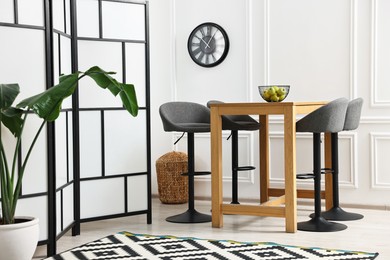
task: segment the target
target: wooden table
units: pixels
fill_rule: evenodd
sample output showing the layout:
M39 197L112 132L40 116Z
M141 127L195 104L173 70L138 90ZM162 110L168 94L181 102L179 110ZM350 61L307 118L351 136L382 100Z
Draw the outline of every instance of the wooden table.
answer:
M307 114L326 104L328 102L282 102L278 103L224 103L211 105L211 155L212 187L212 227L223 227L223 214L235 214L265 216L281 217L285 218L286 232L293 233L297 231L297 197L312 197L312 191L297 191L296 186L296 115L301 114ZM222 115L258 115L261 125L260 132L260 205L230 204L223 203L222 176ZM285 176L285 189L271 189L269 186L269 115L284 115L284 154ZM325 167L331 166L330 151L330 134L325 135ZM324 197L327 198L327 207L332 206L330 185L331 179L326 179L326 192L323 192ZM272 200L270 200L270 196L280 196Z

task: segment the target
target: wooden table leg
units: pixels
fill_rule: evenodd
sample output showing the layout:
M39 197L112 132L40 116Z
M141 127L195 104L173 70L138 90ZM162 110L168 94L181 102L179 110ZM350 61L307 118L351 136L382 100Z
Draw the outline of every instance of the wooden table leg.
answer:
M212 227L223 227L223 218L222 205L223 201L222 182L222 121L221 117L218 112L218 108L214 107L211 107L211 114L210 118L211 122L211 173L212 205Z
M269 115L260 115L259 118L260 126L259 137L260 165L260 202L263 203L269 201L269 191L268 193L269 187Z
M284 136L285 170L285 212L286 228L286 232L293 233L297 232L297 202L296 179L296 128L295 124L296 120L296 112L294 107L285 108L284 119Z
M333 175L331 174L325 174L325 202L326 210L330 210L333 206L333 186L332 181ZM325 157L325 167L328 168L332 168L332 156L331 149L332 151L331 144L331 133L325 133L325 153L324 151Z

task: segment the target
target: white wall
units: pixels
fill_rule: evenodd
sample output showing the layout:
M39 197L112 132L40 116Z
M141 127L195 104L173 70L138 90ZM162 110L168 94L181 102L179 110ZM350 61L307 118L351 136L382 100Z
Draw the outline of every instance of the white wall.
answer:
M164 132L157 109L162 103L173 100L198 102L204 104L211 99L219 99L225 101L261 101L256 86L264 84L290 84L292 89L286 101L331 100L342 96L351 99L362 96L365 100L360 127L357 131L341 133L339 144L341 179L341 203L363 205L390 206L390 176L387 164L387 155L390 150L390 87L390 76L388 72L390 65L390 37L389 24L390 1L384 0L190 0L184 1L172 0L150 0L152 135L152 162L156 161L159 156L174 149L186 151L185 139L173 148L173 141L178 136ZM213 68L204 68L195 64L188 55L186 44L189 35L196 26L207 21L218 23L227 31L231 44L229 54L223 63ZM282 123L277 117L271 120L271 186L282 186L282 166L278 157L282 148ZM241 163L258 165L257 134L241 132L240 137ZM303 134L298 137L297 144L298 171L311 171L311 137ZM209 134L196 136L196 167L200 170L210 169ZM253 173L243 173L240 182L240 198L258 199L258 170ZM224 141L224 190L226 197L230 196L229 164L230 160L230 141ZM197 180L196 196L210 196L210 180L208 176ZM153 192L157 195L157 183L154 171ZM302 187L312 187L310 182L298 184Z

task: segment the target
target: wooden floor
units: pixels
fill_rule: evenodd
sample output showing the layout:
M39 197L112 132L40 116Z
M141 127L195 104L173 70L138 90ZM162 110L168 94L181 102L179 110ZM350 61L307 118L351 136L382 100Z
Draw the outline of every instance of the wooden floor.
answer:
M360 213L365 216L363 220L343 222L349 229L340 232L318 233L299 231L293 234L284 233L284 219L267 217L224 215L224 228L212 228L211 223L193 224L177 224L166 222L165 218L182 212L187 208L187 204L177 205L161 204L158 199L153 199L153 225L146 224L146 216L136 216L100 221L85 223L81 224L81 236L72 237L69 233L57 241L57 252L61 252L77 246L103 237L107 235L121 231L127 231L135 233L159 235L189 236L210 239L227 239L239 241L249 241L274 242L289 245L330 248L334 249L355 250L380 253L377 259L390 260L390 211L362 209L343 209L353 212ZM312 211L312 206L299 205L298 210L298 221L308 220L308 216ZM210 213L210 202L202 201L196 201L197 210L204 213ZM33 259L41 259L46 257L46 246L39 246Z

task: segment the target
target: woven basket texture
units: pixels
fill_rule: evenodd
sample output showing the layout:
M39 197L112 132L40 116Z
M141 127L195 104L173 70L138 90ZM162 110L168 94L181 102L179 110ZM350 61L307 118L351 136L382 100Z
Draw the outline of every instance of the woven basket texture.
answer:
M188 172L188 158L186 153L173 151L165 154L158 158L156 162L156 170L157 174L158 188L159 198L162 203L167 204L180 204L188 202L188 177L180 175L184 173Z

